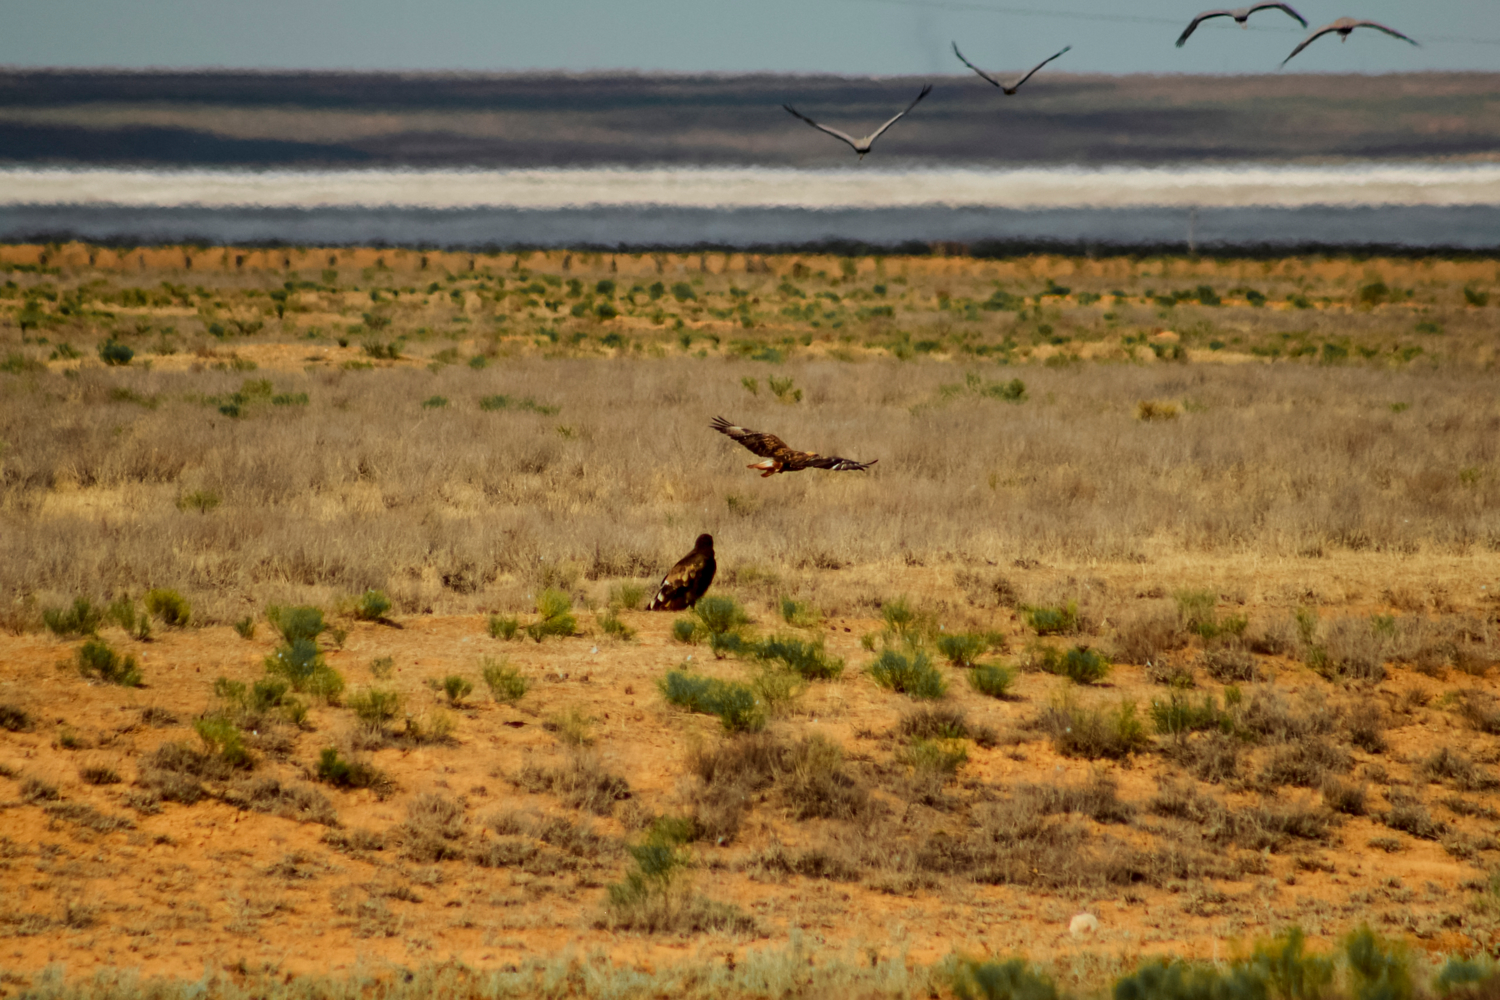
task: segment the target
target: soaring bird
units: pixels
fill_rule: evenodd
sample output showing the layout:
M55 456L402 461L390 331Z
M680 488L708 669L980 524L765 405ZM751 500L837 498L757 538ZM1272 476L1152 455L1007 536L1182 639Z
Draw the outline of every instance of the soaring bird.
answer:
M1021 86L1046 64L1058 58L1070 50L1072 46L1067 46L1058 52L1039 63L1021 77L1014 80L1008 85L994 78L970 62L963 56L954 41L953 48L956 56L967 66L982 78L999 88L1007 95L1014 95Z
M1176 42L1176 47L1181 47L1203 21L1219 17L1231 17L1243 28L1249 28L1247 23L1249 16L1263 9L1280 9L1299 22L1305 29L1309 23L1296 11L1285 2L1261 2L1249 6L1232 9L1220 9L1205 11L1197 15L1184 30Z
M1353 30L1359 27L1367 27L1376 29L1394 37L1404 40L1415 46L1421 47L1415 40L1389 27L1370 20L1358 20L1348 17L1343 17L1316 30L1300 43L1283 62L1283 66L1314 41L1326 34L1338 32L1342 41L1346 41Z
M728 436L755 454L763 457L763 461L749 465L748 468L762 470L762 479L780 472L794 472L810 468L826 469L833 471L863 471L879 460L860 462L834 456L821 456L816 453L802 452L790 448L778 437L772 434L758 432L731 424L722 417L716 417L710 426Z
M918 96L902 111L887 121L874 132L862 138L857 139L839 130L823 125L804 115L788 104L782 105L788 112L812 126L849 144L859 156L861 160L871 149L873 142L897 121L908 113L932 90L929 84L924 86Z
M708 590L716 571L716 566L712 536L706 533L698 536L693 550L673 565L661 582L657 592L648 605L648 610L664 610L681 611L693 606Z

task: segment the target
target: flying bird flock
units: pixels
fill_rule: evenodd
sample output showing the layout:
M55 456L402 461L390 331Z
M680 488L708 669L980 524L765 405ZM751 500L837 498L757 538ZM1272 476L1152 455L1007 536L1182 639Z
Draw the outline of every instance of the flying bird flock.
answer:
M793 449L775 434L759 432L731 423L723 417L715 417L710 426L762 459L747 466L760 472L762 478L809 469L833 471L867 471L878 459L865 462ZM667 572L649 606L648 610L683 610L694 606L710 587L716 570L713 536L700 534L693 549ZM925 99L933 88L928 83L906 107L861 139L808 117L788 103L783 109L807 124L849 145L861 160L870 152L874 142ZM1203 22L1227 17L1246 29L1250 18L1261 11L1278 10L1306 28L1309 22L1289 4L1278 0L1236 8L1206 10L1193 17L1174 43L1181 48ZM1345 41L1356 28L1371 28L1415 45L1419 43L1401 32L1374 21L1343 17L1311 32L1280 65L1284 65L1321 37L1336 33ZM1068 45L1007 83L981 69L965 57L954 42L953 54L980 78L1011 97L1042 68L1072 50Z
M1238 8L1206 10L1194 16L1176 40L1176 47L1182 47L1203 22L1219 18L1229 18L1246 29L1251 16L1266 10L1280 11L1306 28L1309 22L1288 3L1277 0L1270 0ZM924 86L915 99L905 108L869 134L859 138L808 117L790 104L782 105L786 111L815 128L849 145L861 160L870 152L874 142L901 119L910 113L932 90L931 84ZM1319 37L1336 32L1344 42L1356 28L1372 28L1415 45L1420 44L1400 31L1374 21L1343 17L1315 30L1302 41L1280 65L1284 66ZM1070 51L1072 46L1067 46L1038 63L1023 75L1006 82L989 74L967 59L953 42L953 53L960 61L981 78L1011 97L1043 67Z

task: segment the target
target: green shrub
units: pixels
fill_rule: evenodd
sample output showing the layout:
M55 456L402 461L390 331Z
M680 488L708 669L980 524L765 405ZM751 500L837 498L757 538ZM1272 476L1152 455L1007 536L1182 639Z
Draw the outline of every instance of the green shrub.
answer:
M486 658L481 660L481 676L497 702L514 703L524 696L529 688L529 682L518 670L505 661L496 662Z
M134 600L127 595L123 595L108 605L105 614L105 621L112 621L141 641L148 641L151 634L151 624L149 615L142 613L137 617Z
M347 705L365 727L373 733L384 734L400 712L402 697L397 691L370 687L355 692L347 700Z
M336 787L351 788L369 788L376 791L378 796L383 797L393 785L386 775L369 763L343 758L336 748L329 747L321 750L316 772L319 780Z
M969 675L970 684L976 691L993 698L1002 699L1007 697L1009 690L1014 683L1016 676L1015 669L996 664L980 664Z
M71 608L51 608L43 610L43 621L48 630L61 637L88 635L95 635L104 618L104 611L94 606L87 597L77 597Z
M209 716L194 721L194 728L209 753L234 768L250 768L254 762L243 742L243 737L238 727L229 719L222 716Z
M871 677L879 686L920 699L934 699L942 697L946 691L946 682L938 670L931 665L930 659L925 651L913 650L909 654L886 648L868 668Z
M571 636L575 633L577 622L571 612L572 604L571 598L564 592L555 588L548 588L540 593L536 600L536 611L538 619L525 627L526 634L539 644L545 637L554 635L562 637Z
M694 644L698 635L698 624L692 620L683 618L674 620L672 627L672 634L675 641L686 644Z
M456 706L464 700L473 690L473 685L471 681L461 675L453 674L445 677L441 683L441 687L450 704Z
M201 514L205 514L209 511L215 509L221 502L219 495L209 490L197 490L181 495L176 502L177 509L184 511L196 510Z
M1382 940L1366 925L1348 934L1344 942L1344 950L1353 997L1357 1000L1410 1000L1416 993L1411 967L1412 959L1408 951L1399 944Z
M635 636L635 630L631 628L612 611L598 617L598 622L603 632L607 635L628 641Z
M753 655L760 659L777 661L806 680L831 680L841 676L844 666L844 660L828 656L821 639L815 643L805 642L793 637L777 636L752 644Z
M691 300L696 300L697 296L692 286L686 282L677 282L672 285L671 290L672 295L679 303Z
M1099 708L1084 710L1067 698L1045 711L1040 720L1041 727L1048 732L1057 751L1062 755L1090 759L1122 759L1149 746L1150 742L1132 702L1123 702L1115 709L1107 711Z
M968 760L967 748L960 739L915 739L898 754L898 759L920 773L935 774L951 776Z
M1002 962L970 960L961 961L953 975L952 985L955 996L962 1000L1058 1000L1058 991L1053 982L1042 973L1031 968L1024 959L1016 958ZM1146 1000L1146 996L1156 1000L1156 995L1122 997L1117 992L1115 1000Z
M357 601L354 610L354 614L357 619L368 621L378 621L383 619L392 606L389 598L382 590L366 590Z
M449 402L448 398L440 395L434 395L422 401L421 407L425 409L432 409L443 408L447 406Z
M492 638L508 640L514 639L518 633L520 628L519 620L514 617L506 617L498 615L490 615L488 622L488 632Z
M1463 294L1467 304L1478 307L1483 307L1488 305L1490 298L1489 293L1478 289L1471 285L1466 285L1463 290Z
M969 668L975 666L975 662L989 647L989 641L982 635L966 633L941 635L937 642L938 649L954 667Z
M730 596L712 596L701 599L694 605L693 612L697 620L697 634L706 635L710 647L717 658L723 658L726 654L745 652L750 648L740 634L740 630L751 621L743 608ZM677 633L674 623L674 638Z
M1069 602L1063 607L1027 607L1023 609L1025 620L1039 635L1051 635L1074 634L1078 629L1078 611L1076 602Z
M253 616L248 615L234 623L234 628L241 637L248 640L253 639L256 631L256 624Z
M265 613L267 618L289 644L301 639L312 641L327 628L320 609L308 606L284 607L273 605L267 607Z
M764 707L752 688L742 683L724 681L678 670L669 672L659 685L663 697L670 703L694 712L718 716L726 732L756 732L763 728L766 722Z
M129 364L135 354L134 350L127 345L118 342L111 338L101 343L98 348L99 358L108 366L124 366Z
M144 598L144 604L147 612L161 619L164 624L170 627L187 627L191 617L191 608L189 602L180 595L177 591L163 588L156 588L147 592Z
M799 627L811 627L815 625L819 617L817 611L806 602L800 602L788 597L782 596L779 603L780 614L787 624Z
M22 732L29 731L33 725L33 720L29 713L17 705L6 703L0 703L0 729L13 732Z
M1383 281L1376 280L1361 286L1358 290L1357 297L1359 303L1370 305L1378 304L1390 297L1390 290Z
M84 643L77 652L77 663L80 673L86 677L96 677L104 682L126 687L139 687L142 682L142 675L134 656L121 656L101 640L95 639Z
M1228 734L1233 728L1232 717L1220 710L1213 694L1205 694L1201 703L1195 706L1186 694L1174 690L1166 701L1154 700L1151 705L1150 714L1157 734L1181 737L1191 732L1213 729L1221 729Z
M609 590L608 604L612 608L618 610L638 610L640 604L646 594L646 587L633 581L619 583L612 585Z
M1092 684L1100 682L1108 676L1111 666L1107 658L1094 650L1083 647L1074 647L1063 654L1059 672L1075 683L1084 684Z

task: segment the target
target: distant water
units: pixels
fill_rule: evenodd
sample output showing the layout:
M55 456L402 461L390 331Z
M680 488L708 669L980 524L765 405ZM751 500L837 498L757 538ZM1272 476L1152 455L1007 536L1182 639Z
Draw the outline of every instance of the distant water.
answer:
M1200 247L1388 246L1481 249L1500 247L1500 164L1447 165L1370 163L1351 165L1146 168L906 169L858 167L836 170L720 168L303 171L80 169L0 169L0 239L76 237L95 241L368 244L448 246L780 246L842 241L879 245L940 241L1097 246L1165 246L1192 243Z

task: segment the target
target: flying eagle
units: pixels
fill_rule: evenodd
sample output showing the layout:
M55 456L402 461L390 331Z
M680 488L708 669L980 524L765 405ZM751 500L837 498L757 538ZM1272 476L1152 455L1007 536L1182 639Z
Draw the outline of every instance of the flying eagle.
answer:
M1375 29L1419 47L1419 43L1398 31L1382 24L1368 20L1358 20L1348 17L1343 17L1314 31L1294 49L1281 65L1283 66L1314 41L1326 34L1337 33L1340 37L1341 42L1346 42L1354 29L1361 27L1366 27Z
M762 433L731 424L722 417L716 417L710 426L728 436L755 454L763 457L764 461L752 464L748 468L762 470L762 479L780 472L794 472L810 468L816 468L834 471L863 471L879 460L860 462L835 456L821 456L816 453L802 452L790 448L778 437L772 434Z
M693 606L708 590L716 571L712 536L706 533L698 536L693 550L673 565L661 582L657 592L648 605L648 610L662 610L681 611Z

